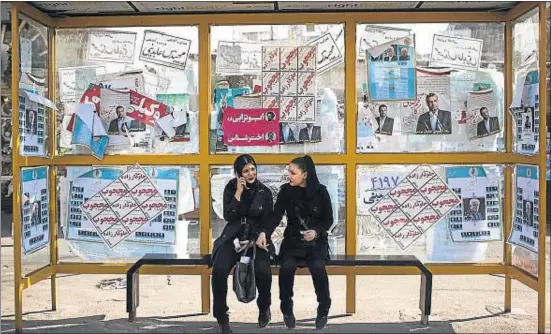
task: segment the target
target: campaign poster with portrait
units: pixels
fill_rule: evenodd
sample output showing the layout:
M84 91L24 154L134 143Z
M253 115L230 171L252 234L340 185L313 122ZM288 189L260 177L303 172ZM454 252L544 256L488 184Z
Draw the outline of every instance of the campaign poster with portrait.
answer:
M523 165L516 165L516 179L515 177L516 190L514 218L513 224L508 243L524 248L533 253L538 254L539 224L539 170L537 166Z
M229 146L275 146L279 144L279 114L278 109L236 109L229 107L225 109L223 121L224 133L224 143Z
M496 104L494 100L494 95L492 89L488 89L486 90L469 92L468 99L468 112L466 125L467 135L470 140L474 140L497 134L502 130L497 115Z
M396 102L379 102L377 103L369 103L367 107L373 115L372 117L373 123L371 121L374 135L388 136L392 136L394 134L399 135L401 131L400 126L400 104Z
M48 245L49 241L49 193L48 189L49 179L47 166L22 168L21 173L22 182L21 189L21 233L23 250L23 254L29 254L37 251Z
M530 65L527 69L521 70L517 78L516 88L510 108L516 124L516 132L515 143L516 151L523 154L536 154L539 150L538 139L539 141L539 113L540 109L539 92L539 71L536 69L531 69L534 65Z
M415 100L416 96L415 49L414 43L415 35L410 35L405 37L368 49L366 53L367 65L367 72L368 92L369 100L373 102L382 101L392 101Z
M402 132L421 135L451 135L453 131L450 91L451 83L450 69L439 70L417 69L417 99L411 102L407 101L402 103Z
M455 209L450 212L448 226L453 242L474 242L502 240L502 233L500 195L499 179L488 177L485 169L480 166L460 167L447 168L447 183L460 199L460 203Z

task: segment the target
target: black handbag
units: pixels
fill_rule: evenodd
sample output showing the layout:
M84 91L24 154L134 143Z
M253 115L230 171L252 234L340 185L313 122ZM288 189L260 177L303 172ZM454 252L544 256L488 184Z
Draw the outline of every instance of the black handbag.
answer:
M238 300L243 303L248 303L256 299L256 294L255 269L254 265L256 254L256 246L254 243L251 247L253 248L253 256L248 258L250 259L247 264L243 259L245 254L247 253L248 249L243 251L243 255L240 260L235 266L233 277L233 289L235 293Z

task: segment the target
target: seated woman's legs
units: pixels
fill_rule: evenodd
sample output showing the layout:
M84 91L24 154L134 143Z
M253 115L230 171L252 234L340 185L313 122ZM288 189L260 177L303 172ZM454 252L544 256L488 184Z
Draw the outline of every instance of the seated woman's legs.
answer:
M270 307L271 305L271 292L272 278L270 256L268 252L262 249L256 249L255 266L255 280L258 291L257 304L259 311L259 316L258 321L261 328L267 326L271 319Z
M227 283L230 271L235 264L239 259L239 255L235 251L232 243L225 243L217 251L213 262L212 273L213 306L213 315L218 321L220 323L228 320L227 292L228 288Z
M291 256L287 256L280 259L279 282L279 287L280 299L281 303L280 308L283 315L293 315L293 299L292 301L295 275L297 267L297 262L295 258Z

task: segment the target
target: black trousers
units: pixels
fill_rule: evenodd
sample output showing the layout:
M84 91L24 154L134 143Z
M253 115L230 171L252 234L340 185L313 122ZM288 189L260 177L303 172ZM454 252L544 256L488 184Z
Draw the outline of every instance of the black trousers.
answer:
M217 252L213 262L212 273L213 307L213 316L220 321L228 318L227 296L228 288L228 279L230 271L239 260L242 254L235 253L233 243L227 242L221 246ZM268 310L271 304L271 291L272 277L270 265L270 257L268 252L262 249L257 248L255 260L255 280L258 292L257 303L260 313Z
M322 247L315 247L314 249L304 252L304 254L299 254L302 252L293 252L293 250L285 251L279 261L280 268L279 275L279 281L280 299L281 303L280 307L283 314L288 315L293 313L293 289L296 270L298 266L306 264L311 274L318 303L318 307L317 312L319 316L327 316L331 305L328 276L326 270L326 266L327 252L323 251Z

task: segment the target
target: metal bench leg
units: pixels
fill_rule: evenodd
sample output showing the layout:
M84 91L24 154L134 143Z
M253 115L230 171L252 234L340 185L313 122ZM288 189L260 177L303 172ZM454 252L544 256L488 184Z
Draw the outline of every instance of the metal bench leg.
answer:
M428 325L429 317L431 312L432 286L432 273L422 273L421 277L420 296L420 300L419 307L422 313L421 322L424 325Z
M134 271L130 270L127 274L127 311L129 315L129 321L132 322L135 320L136 314L136 310L139 305L139 267Z

